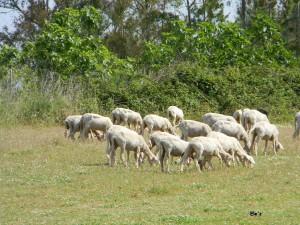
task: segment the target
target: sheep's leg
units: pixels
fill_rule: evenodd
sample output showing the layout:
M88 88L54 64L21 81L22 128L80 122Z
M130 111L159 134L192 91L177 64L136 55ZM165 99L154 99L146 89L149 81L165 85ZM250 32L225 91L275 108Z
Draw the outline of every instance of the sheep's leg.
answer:
M121 160L125 166L125 167L129 166L127 164L127 161L125 159L125 152L126 148L124 147L126 147L126 143L124 143L121 147L121 152L120 156Z
M115 164L115 149L112 149L110 152L110 158L109 156L110 161L110 165L112 168Z
M165 153L164 160L166 165L166 169L167 173L170 173L169 158L170 160L170 151L169 150Z
M130 151L127 151L127 165L129 165L130 161ZM136 160L136 154L134 154L135 158Z
M222 165L223 161L221 156L218 152L217 155L216 155L219 160L221 164L222 166L223 164ZM209 158L210 160L208 161L211 161L212 157L211 155Z
M160 146L156 146L158 150L159 147L159 151L157 155L159 159L161 168L161 172L164 172L164 163L165 151L163 147L164 146L158 145Z
M195 165L199 173L201 173L201 171L200 167L199 162L198 162L200 158L201 158L199 153L197 151L194 157L194 159Z
M276 148L276 140L277 139L273 138L273 150L275 155L277 155Z
M264 154L266 156L267 156L267 152L268 140L265 140Z
M136 168L139 168L139 164L140 154L140 148L137 148L135 155L136 155Z

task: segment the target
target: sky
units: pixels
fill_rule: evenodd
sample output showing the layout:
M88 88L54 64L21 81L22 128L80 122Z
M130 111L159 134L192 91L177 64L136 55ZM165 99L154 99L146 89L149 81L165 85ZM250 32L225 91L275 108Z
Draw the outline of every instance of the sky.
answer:
M0 30L2 30L4 25L8 26L8 27L11 32L14 28L13 22L15 17L18 15L17 13L9 10L4 9L0 7ZM236 14L237 3L239 1L235 0L224 0L225 10L224 8L225 15L228 15L228 20L230 21L234 21L235 18L237 13Z

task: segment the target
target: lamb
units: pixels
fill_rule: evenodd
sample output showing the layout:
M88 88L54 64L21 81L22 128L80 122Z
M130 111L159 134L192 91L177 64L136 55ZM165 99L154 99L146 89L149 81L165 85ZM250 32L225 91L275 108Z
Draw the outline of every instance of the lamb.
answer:
M85 140L88 136L84 128L86 123L94 118L101 118L102 116L98 114L90 113L86 113L83 115L82 116L80 120L80 138L84 140L84 138Z
M247 133L243 127L243 126L235 122L225 121L218 121L213 125L212 130L215 131L220 132L232 137L234 137L239 140L244 142L245 146L245 148L249 153L250 149L250 140Z
M109 161L109 165L113 167L115 164L115 152L118 147L122 148L121 149L121 159L126 166L128 166L129 160L129 155L130 151L135 151L136 167L138 168L140 164L140 156L142 152L147 156L150 164L156 163L159 161L154 154L150 150L143 137L134 131L122 126L118 125L114 125L107 131L107 147L106 154ZM125 149L127 152L127 161L125 161Z
M186 150L181 159L180 164L180 170L182 173L184 164L186 164L188 157L192 157L194 160L197 168L200 173L203 169L204 167L206 162L208 163L210 168L212 168L212 164L211 163L212 157L216 157L220 160L221 164L224 161L228 167L231 163L233 160L232 156L224 151L219 141L214 138L206 137L194 137L190 142Z
M156 115L153 114L149 114L144 117L143 122L142 132L141 133L143 134L145 129L148 128L149 135L150 134L154 131L160 130L165 132L166 131L170 133L175 135L176 134L169 120L166 118Z
M164 172L164 165L166 165L166 172L170 172L169 167L169 160L170 156L172 156L181 157L184 153L189 143L183 140L182 140L176 136L172 135L167 135L162 137L158 144L159 151L160 155L159 160L160 158L161 171Z
M233 158L237 158L238 160L242 162L245 167L248 165L252 168L255 163L255 162L252 156L248 155L244 149L242 147L237 139L233 137L231 137L219 132L218 132L213 131L208 134L208 137L214 138L218 140L222 146L224 151L225 151L230 154Z
M300 129L300 112L297 112L295 116L295 121L294 119L295 126L295 130L293 136L293 138L295 138L299 137Z
M269 121L268 117L264 114L260 112L257 110L252 109L251 111L250 109L243 112L243 124L246 131L249 132L255 124L255 123L263 121L269 122Z
M73 140L75 139L74 134L75 136L75 133L80 131L80 120L82 116L80 115L69 115L64 121L65 127L65 131L64 133L65 137L70 138Z
M182 135L181 137L182 139L187 141L188 137L206 136L212 131L210 127L207 124L200 122L192 120L183 120L178 126L181 131Z
M89 132L93 132L97 134L97 137L100 141L101 139L101 138L97 132L100 131L103 133L103 136L105 139L107 131L113 124L110 118L108 117L95 117L97 118L93 118L85 123L83 127L83 135L85 138L87 137Z
M282 145L279 141L279 132L277 128L274 124L270 124L270 123L266 121L263 121L256 123L252 129L251 129L250 133L252 137L251 145L250 149L253 153L254 150L257 157L257 145L260 139L266 140L265 141L265 145L264 152L265 156L267 152L266 153L268 142L269 140L273 142L273 150L275 155L277 155L277 151L281 150L285 150L284 149Z
M207 124L211 127L212 127L214 123L220 120L223 120L232 122L236 122L236 121L232 116L222 115L224 114L212 113L206 113L204 116L203 114L202 121Z
M170 120L172 125L174 126L182 121L184 117L183 111L179 108L175 106L171 106L167 109L167 113L169 120Z

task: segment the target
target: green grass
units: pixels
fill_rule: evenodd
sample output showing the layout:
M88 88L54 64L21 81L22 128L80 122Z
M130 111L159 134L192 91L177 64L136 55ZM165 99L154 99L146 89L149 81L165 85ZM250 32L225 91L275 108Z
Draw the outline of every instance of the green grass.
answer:
M256 159L256 166L252 169L240 167L225 169L220 168L218 162L214 160L215 170L198 174L193 164L182 174L178 173L178 165L172 165L172 174L162 174L158 166L150 167L147 162L139 169L135 169L132 158L130 168L126 168L120 163L114 168L107 167L104 151L105 143L93 142L83 143L64 140L62 127L18 127L14 128L0 128L0 224L79 224L83 225L102 224L235 224L300 224L300 156L299 141L292 141L292 129L288 127L281 127L281 140L286 150L282 152L276 157L271 154L266 157L262 156L262 151ZM250 210L257 210L263 213L261 217L252 217L248 215Z

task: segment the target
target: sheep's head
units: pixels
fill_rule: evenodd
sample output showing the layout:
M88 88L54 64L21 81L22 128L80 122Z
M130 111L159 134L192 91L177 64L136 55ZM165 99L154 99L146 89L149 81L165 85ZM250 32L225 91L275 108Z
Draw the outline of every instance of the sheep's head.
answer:
M278 141L276 144L276 151L283 150L284 150L284 148L280 142Z
M245 156L245 157L251 168L253 168L255 164L255 162L252 156L246 155Z

